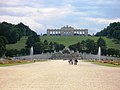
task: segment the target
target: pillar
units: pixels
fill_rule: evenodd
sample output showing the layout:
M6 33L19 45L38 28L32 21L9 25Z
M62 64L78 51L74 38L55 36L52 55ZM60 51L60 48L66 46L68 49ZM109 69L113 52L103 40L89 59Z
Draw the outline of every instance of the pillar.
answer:
M88 30L85 31L85 36L88 36Z

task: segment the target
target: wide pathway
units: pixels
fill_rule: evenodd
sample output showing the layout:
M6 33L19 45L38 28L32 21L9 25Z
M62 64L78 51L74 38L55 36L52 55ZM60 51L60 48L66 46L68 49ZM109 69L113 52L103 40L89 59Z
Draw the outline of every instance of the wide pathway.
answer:
M78 65L69 65L67 61L66 61L60 60L62 61L52 61L42 62L38 62L31 64L27 64L14 66L4 67L0 67L0 90L120 90L120 68L112 67L108 67L95 65L88 62L85 62L79 61Z

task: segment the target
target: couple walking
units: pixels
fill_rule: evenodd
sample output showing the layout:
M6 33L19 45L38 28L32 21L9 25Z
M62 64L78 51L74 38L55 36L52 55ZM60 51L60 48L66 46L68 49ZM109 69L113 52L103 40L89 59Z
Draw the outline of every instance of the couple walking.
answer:
M70 59L69 61L68 59L69 64L73 65L77 65L78 61L77 59Z

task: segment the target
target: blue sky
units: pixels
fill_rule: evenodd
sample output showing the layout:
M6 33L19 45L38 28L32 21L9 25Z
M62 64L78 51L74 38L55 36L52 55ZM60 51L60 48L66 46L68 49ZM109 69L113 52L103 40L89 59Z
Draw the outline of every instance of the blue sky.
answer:
M104 28L110 24L108 23L116 22L120 22L120 0L0 0L0 22L6 21L10 23L17 24L21 22L22 22L27 25L33 30L37 32L38 34L45 33L46 33L47 28L61 28L62 26L69 25L75 28L88 29L90 34L92 34L102 30Z

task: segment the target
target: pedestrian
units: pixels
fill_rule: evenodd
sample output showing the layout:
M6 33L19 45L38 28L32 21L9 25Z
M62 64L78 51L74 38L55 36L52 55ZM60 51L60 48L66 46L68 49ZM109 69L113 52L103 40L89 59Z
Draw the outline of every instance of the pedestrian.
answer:
M76 58L74 61L74 65L77 65L78 61Z
M73 65L73 62L71 58L69 61L68 59L69 64Z

